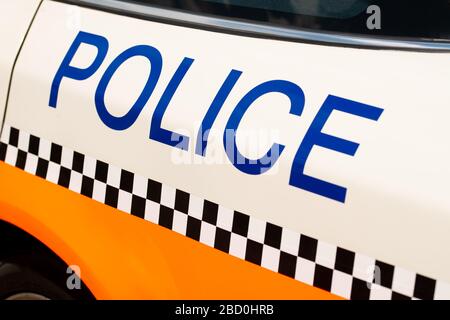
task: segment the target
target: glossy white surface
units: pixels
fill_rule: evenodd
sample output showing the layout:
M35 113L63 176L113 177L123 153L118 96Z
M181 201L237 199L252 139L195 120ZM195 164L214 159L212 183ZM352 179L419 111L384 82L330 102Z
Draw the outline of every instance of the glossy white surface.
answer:
M0 126L3 119L11 73L15 58L34 14L41 0L2 0L0 3L0 40L1 44L0 57Z
M242 37L156 23L45 1L39 12L17 63L6 122L10 125L143 175L268 221L314 237L438 279L450 281L450 251L446 249L450 239L450 172L449 113L450 53L423 53L342 48ZM103 124L95 109L94 96L97 85L106 68L117 55L138 43L154 46L163 55L163 70L156 88L135 124L125 131L113 131ZM382 108L384 112L378 122L334 111L324 130L328 133L360 143L355 158L321 148L314 148L307 162L306 174L347 187L347 201L343 204L288 185L293 157L319 108L329 93ZM257 145L256 155L261 155L275 141L286 146L276 166L261 176L251 176L238 171L227 161L222 144L222 132L235 105L250 89L263 82L274 79L289 80L299 85L305 93L306 103L301 117L289 115L287 98L277 95L268 95L254 102L242 121L237 145L244 150L255 148L255 143L243 136L244 132L272 134ZM80 30L101 35L109 39L109 51L103 64L93 76L83 81L63 79L56 109L48 107L50 88L54 76L71 43ZM183 152L148 138L151 116L169 80L184 57L195 59L164 115L162 127L190 135L190 151ZM112 79L106 92L106 104L113 115L124 115L141 91L150 70L145 59L133 58L122 65ZM193 144L200 124L214 96L231 69L242 70L243 74L226 101L214 125L216 139L210 138L207 155L204 159L194 154ZM79 67L87 66L97 52L92 47L86 46L79 50L72 64Z

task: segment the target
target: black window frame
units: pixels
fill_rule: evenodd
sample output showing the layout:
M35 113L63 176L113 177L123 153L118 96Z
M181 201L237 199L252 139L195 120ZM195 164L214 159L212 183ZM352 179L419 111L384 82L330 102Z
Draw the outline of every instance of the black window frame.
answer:
M205 13L194 13L174 8L165 8L157 5L140 3L128 0L53 0L109 12L158 22L211 31L261 38L334 46L360 48L402 50L424 52L450 52L450 40L434 40L387 36L351 34L340 32L323 31L293 28L280 26L274 26L267 23L247 21L240 19L225 17L219 17Z

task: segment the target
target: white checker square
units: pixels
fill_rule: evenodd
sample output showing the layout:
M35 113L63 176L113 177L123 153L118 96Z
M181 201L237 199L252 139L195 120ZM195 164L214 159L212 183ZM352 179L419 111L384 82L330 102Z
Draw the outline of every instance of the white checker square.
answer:
M29 142L30 136L28 133L20 131L19 135L18 144L18 148L21 150L28 152Z
M38 157L33 154L29 153L28 152L27 157L26 164L24 169L25 171L34 175L36 174L38 159Z
M67 148L63 148L62 150L61 159L61 165L66 168L71 169L73 165L73 157L74 153L71 149Z
M147 179L142 176L138 175L134 175L133 190L133 194L137 195L143 198L146 198L147 194L147 189L148 179Z
M206 222L201 222L200 242L207 245L211 247L214 247L216 231L216 227Z
M231 233L230 243L229 252L230 255L243 259L245 259L246 250L247 242L247 238L244 237L234 233Z
M161 193L161 204L165 206L173 209L175 204L175 201L176 189L170 186L164 185L163 183Z
M414 287L416 275L416 273L407 270L400 267L395 267L394 272L392 286L392 290L398 293L405 295L409 297L412 297L414 292Z
M332 293L344 298L349 299L350 299L351 295L352 283L353 278L352 276L337 270L334 270L333 273L331 291Z
M46 178L46 180L47 180L53 183L57 184L59 179L60 169L60 165L52 162L49 162L48 167Z
M234 215L234 211L232 210L219 205L216 225L220 228L229 231L233 230L232 229L233 219Z
M105 202L106 188L106 184L100 181L96 180L94 180L93 188L93 192L92 197L93 199L103 203Z
M313 285L314 279L315 267L315 263L305 259L298 257L297 260L295 279L307 284L312 285Z
M109 165L108 167L107 184L116 188L119 188L120 186L121 173L121 169L113 165Z
M334 270L335 265L336 255L337 246L329 244L325 242L319 241L318 241L316 257L316 263Z
M48 140L44 139L40 139L39 145L39 149L38 153L39 157L44 159L46 160L50 160L51 148L51 144Z
M274 248L270 246L264 245L263 247L261 265L263 267L273 271L278 272L279 263L280 259L280 250Z
M289 229L287 229L283 228L281 242L281 248L280 246L281 251L297 256L299 252L299 250L300 234Z
M183 213L176 210L175 211L174 209L172 230L180 234L185 235L186 235L187 223L187 215Z
M198 218L196 219L202 220L203 214L203 207L204 199L198 197L194 195L190 195L189 199L189 203L188 214L193 217Z
M435 291L434 299L437 300L450 300L450 286L449 284L445 282L437 281Z
M118 194L118 198L117 209L118 209L127 213L130 213L131 211L132 198L132 194L123 190L120 190L120 188Z
M79 193L81 192L82 180L82 174L79 173L75 171L71 171L70 183L69 184L69 189L77 193Z
M160 208L160 204L150 200L146 200L145 216L145 220L158 224L159 220L159 214Z
M8 144L9 140L10 133L11 127L5 124L2 131L1 137L1 141L7 144Z
M96 165L96 161L94 158L85 155L84 159L83 170L83 174L86 176L94 179L95 177Z
M248 234L248 238L260 243L264 243L266 224L267 223L263 221L252 217L250 217L249 222Z
M372 283L371 286L370 295L369 299L372 300L391 300L392 298L392 291L389 289L374 283Z
M362 254L360 254L356 253L355 256L353 272L353 276L361 280L368 282L372 282L374 277L375 259Z
M17 148L10 145L7 145L7 149L5 161L8 164L15 166L17 160L18 150Z

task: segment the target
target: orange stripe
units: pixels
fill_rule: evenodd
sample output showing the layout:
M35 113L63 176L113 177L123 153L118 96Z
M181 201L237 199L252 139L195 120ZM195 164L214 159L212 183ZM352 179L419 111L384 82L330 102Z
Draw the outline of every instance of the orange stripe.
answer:
M16 225L38 238L61 257L66 263L78 265L81 269L81 277L97 298L102 299L290 299L334 299L338 298L330 293L301 283L292 279L236 258L169 230L137 218L29 174L21 170L0 162L0 218Z

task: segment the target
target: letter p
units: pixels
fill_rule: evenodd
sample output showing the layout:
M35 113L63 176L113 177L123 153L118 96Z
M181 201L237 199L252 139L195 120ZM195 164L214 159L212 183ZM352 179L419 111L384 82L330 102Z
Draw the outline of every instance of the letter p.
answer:
M50 107L56 108L59 89L61 82L64 77L79 80L85 80L95 73L103 62L108 50L109 45L107 39L101 36L81 31L77 35L65 56L53 80L51 87L49 102ZM97 54L94 60L88 67L83 69L71 66L70 64L77 51L82 43L94 46L97 48Z

